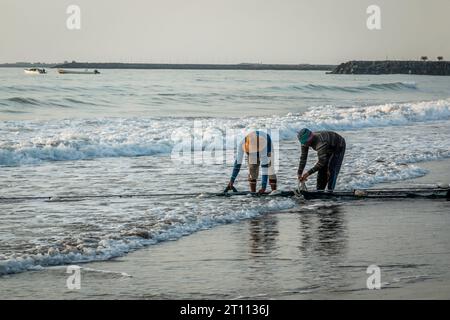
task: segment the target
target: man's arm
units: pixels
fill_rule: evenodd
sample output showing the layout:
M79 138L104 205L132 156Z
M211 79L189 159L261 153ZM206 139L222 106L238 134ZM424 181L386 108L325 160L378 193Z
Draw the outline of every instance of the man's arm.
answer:
M308 175L311 175L316 172L322 168L327 165L328 153L328 145L327 143L323 143L323 144L319 146L317 150L318 160L316 164L309 170L308 171Z
M243 152L242 145L243 147L243 142L241 142L238 146L237 156L236 157L233 168L232 174L230 179L230 183L233 184L237 177L240 171L242 165L243 157Z
M298 170L297 174L300 176L303 172L306 165L308 154L309 148L310 147L306 145L302 145L301 148L301 153Z

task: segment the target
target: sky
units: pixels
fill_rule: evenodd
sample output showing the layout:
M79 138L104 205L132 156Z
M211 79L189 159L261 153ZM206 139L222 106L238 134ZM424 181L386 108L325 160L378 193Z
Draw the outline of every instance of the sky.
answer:
M450 0L233 0L4 0L0 0L0 63L23 61L52 63L65 61L169 63L309 63L334 64L350 60L418 59L423 54L433 59L440 54L450 60L450 19L446 16L450 11ZM369 30L365 24L369 16L366 12L368 5L378 5L381 10L381 30ZM66 20L70 17L66 12L68 5L78 5L81 11L79 31L67 29Z

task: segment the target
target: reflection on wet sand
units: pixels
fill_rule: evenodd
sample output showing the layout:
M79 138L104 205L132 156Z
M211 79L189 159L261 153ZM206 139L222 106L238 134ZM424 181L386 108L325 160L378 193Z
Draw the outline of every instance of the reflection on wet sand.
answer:
M318 256L339 256L345 253L347 246L347 227L344 213L339 205L325 206L306 209L298 208L286 212L298 214L300 222L298 238L300 243L298 247L303 257L305 257L311 254ZM279 249L277 243L279 235L278 217L274 214L271 214L249 221L249 253L254 256L270 255Z
M250 221L249 226L249 232L250 236L249 247L250 245L249 251L253 256L268 255L272 252L277 248L276 242L279 234L278 225L278 220L276 216L272 214L256 219Z
M303 211L299 211L300 227L300 242L299 249L302 255L314 254L322 256L337 256L342 255L347 247L346 222L343 211L339 205L334 205L332 206L320 207L313 210Z
M266 215L248 222L248 243L247 252L250 259L245 279L265 283L265 289L275 294L276 288L272 288L272 284L278 281L286 281L284 295L293 294L322 287L326 283L335 283L338 278L340 283L349 283L354 280L345 275L345 270L339 267L346 258L348 245L347 224L344 210L338 205L325 205L310 207L300 206L290 210ZM289 280L282 280L280 274L288 263L292 268ZM284 224L280 214L289 214L288 225ZM336 290L340 288L332 288Z

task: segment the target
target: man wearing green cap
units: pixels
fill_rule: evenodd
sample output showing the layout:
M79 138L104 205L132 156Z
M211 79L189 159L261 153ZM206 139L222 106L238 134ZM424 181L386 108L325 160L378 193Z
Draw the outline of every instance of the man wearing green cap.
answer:
M333 191L335 187L337 178L341 167L345 152L346 146L345 139L337 133L330 131L321 131L313 132L306 127L298 132L297 137L301 144L301 153L298 171L298 179L302 182L306 181L309 176L318 171L317 182L317 190L323 190L327 187L328 191ZM307 160L309 148L310 147L318 153L318 161L314 166L305 173L303 173Z

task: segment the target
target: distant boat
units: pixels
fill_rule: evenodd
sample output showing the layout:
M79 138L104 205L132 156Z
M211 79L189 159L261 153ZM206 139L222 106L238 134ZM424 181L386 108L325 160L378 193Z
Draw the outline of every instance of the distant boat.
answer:
M61 74L99 74L101 73L97 70L90 71L86 69L87 70L72 70L62 69L58 69L58 73Z
M27 68L29 69L24 69L25 74L46 74L46 70L42 68Z

